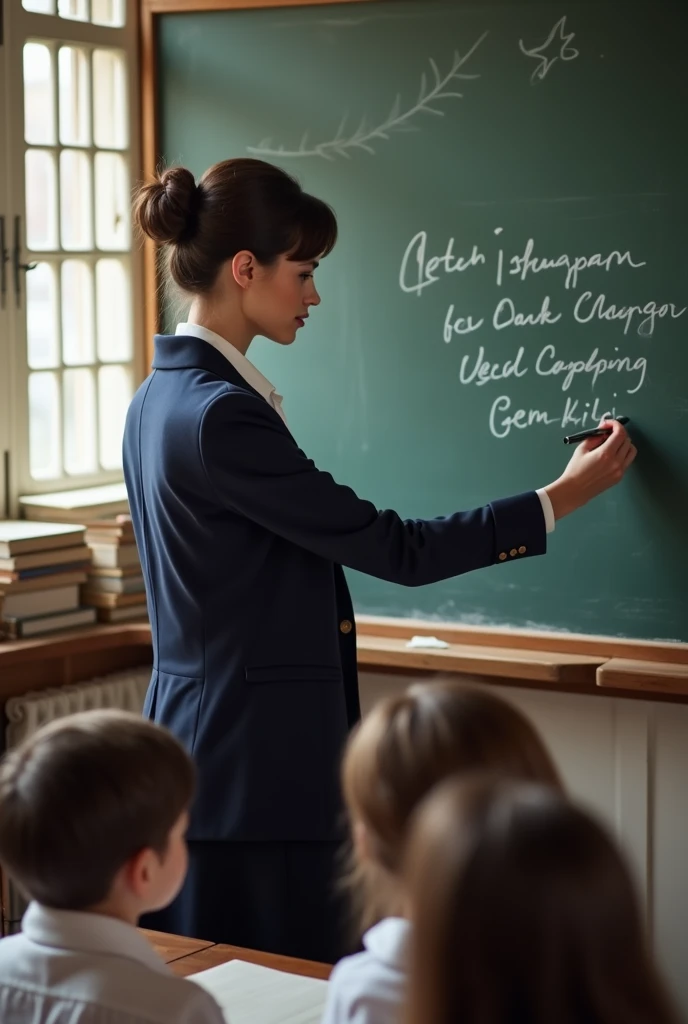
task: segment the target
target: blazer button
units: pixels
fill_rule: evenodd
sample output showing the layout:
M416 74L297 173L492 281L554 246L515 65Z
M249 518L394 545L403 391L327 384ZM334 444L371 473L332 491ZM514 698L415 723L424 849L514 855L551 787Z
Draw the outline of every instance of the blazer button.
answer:
M340 630L343 634L347 634L351 632L353 628L352 622L347 619L341 621L339 626Z
M516 548L512 548L509 553L511 558L516 557L517 553L518 553Z
M521 555L525 554L527 550L526 546L522 545L518 548L518 553Z
M502 561L506 560L507 556L506 552L500 552L499 556L498 557L500 561Z

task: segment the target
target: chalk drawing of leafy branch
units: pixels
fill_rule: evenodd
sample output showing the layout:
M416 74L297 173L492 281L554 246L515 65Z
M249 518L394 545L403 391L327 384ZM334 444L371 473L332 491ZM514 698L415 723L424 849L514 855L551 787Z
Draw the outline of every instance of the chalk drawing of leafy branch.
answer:
M456 50L450 70L443 78L435 61L431 57L429 61L432 71L432 78L429 84L426 72L422 73L418 98L413 106L402 112L401 107L401 94L397 94L393 105L385 121L376 127L370 127L365 114L355 131L347 137L346 126L348 115L344 115L334 138L329 141L312 145L308 143L308 131L303 135L298 149L288 149L282 145L273 147L271 138L263 139L256 147L247 147L247 151L253 155L263 157L293 158L316 157L332 160L337 156L350 159L350 150L361 150L374 156L373 142L383 140L388 141L392 132L410 132L419 130L412 120L417 114L430 114L442 117L445 112L432 105L438 101L454 98L461 99L464 94L446 89L452 80L467 80L479 78L479 74L467 74L460 71L488 35L485 31L462 58Z

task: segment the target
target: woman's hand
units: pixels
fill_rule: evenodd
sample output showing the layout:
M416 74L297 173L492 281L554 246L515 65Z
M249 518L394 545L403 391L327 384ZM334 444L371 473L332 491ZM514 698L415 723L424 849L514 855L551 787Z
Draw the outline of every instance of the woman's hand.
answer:
M551 501L555 519L559 519L582 506L620 481L638 453L623 425L614 420L601 421L600 426L609 427L608 437L589 438L578 445L561 477L545 489Z

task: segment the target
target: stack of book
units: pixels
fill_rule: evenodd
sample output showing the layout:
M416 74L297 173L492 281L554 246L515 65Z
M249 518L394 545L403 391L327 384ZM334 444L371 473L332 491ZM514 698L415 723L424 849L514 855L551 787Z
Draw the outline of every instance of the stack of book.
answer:
M96 520L88 523L85 540L90 549L92 563L89 570L88 581L82 592L83 603L96 607L99 621L114 623L145 617L147 613L143 576L130 517L126 515L118 515L112 519Z
M72 491L56 492L46 495L23 496L19 499L24 519L38 521L63 522L81 524L113 517L129 511L125 483L116 483Z
M90 551L85 542L85 527L71 524L0 520L0 636L7 639L29 638L59 630L91 623L96 619L95 609L81 606L79 588L86 580L90 562Z

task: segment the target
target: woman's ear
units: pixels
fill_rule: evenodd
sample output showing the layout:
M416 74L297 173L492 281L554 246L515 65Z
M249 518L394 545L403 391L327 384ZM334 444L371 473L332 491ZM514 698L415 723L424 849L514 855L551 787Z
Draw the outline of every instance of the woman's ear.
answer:
M241 288L246 289L254 279L256 264L255 258L251 252L247 250L240 250L233 258L231 262L231 273L234 280Z

